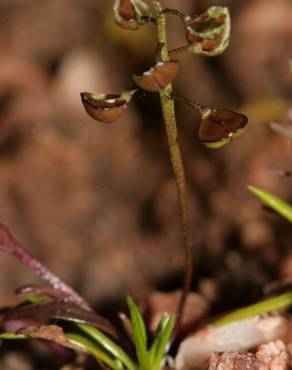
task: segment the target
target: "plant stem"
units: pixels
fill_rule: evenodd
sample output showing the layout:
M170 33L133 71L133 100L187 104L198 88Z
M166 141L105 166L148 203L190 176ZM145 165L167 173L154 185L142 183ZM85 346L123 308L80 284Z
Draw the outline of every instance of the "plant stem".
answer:
M174 100L179 101L186 104L187 105L192 108L198 110L202 114L207 108L201 105L190 99L178 96L173 95L170 97Z
M178 17L185 22L185 20L190 18L190 17L176 9L166 8L164 8L160 11L164 14L170 14L174 15Z
M175 327L173 332L172 339L174 338L177 333L182 315L183 315L185 304L191 283L192 271L192 240L187 205L187 196L186 183L184 169L178 138L176 120L175 116L174 101L168 98L172 93L172 85L170 84L165 89L160 90L160 97L163 116L164 120L171 160L176 182L179 212L180 216L182 231L183 244L186 262L183 288L179 304L177 310ZM162 7L159 1L155 1L153 2L156 14L157 26L157 38L159 43L163 44L161 52L161 59L165 62L169 60L166 31L166 23L165 16L162 11Z
M188 44L186 45L172 49L168 51L168 52L170 56L179 54L180 53L187 51L190 45Z

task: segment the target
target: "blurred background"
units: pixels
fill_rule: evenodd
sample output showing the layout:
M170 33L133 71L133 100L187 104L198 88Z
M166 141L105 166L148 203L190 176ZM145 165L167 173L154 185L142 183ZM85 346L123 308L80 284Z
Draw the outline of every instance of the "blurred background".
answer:
M152 290L173 290L181 286L184 263L176 204L176 193L157 94L150 94L133 102L119 121L109 125L95 122L86 115L80 100L80 92L117 93L134 87L131 75L141 73L152 65L156 46L154 26L149 24L135 32L123 31L115 25L112 15L113 0L0 0L0 219L26 247L33 254L101 310L123 301L127 293L144 297ZM236 110L249 116L249 126L244 135L220 150L206 149L196 139L195 134L199 120L197 113L179 103L177 109L179 133L186 169L194 246L194 271L193 288L213 304L215 313L250 302L260 297L264 285L292 271L291 225L276 215L265 211L260 204L246 189L247 184L260 186L292 202L292 177L280 175L284 171L292 171L291 142L270 130L269 123L275 121L289 123L289 111L291 120L292 77L288 62L292 55L292 2L287 0L210 1L206 0L164 0L164 6L178 8L192 16L214 4L229 5L232 18L232 33L230 46L222 56L212 59L186 54L177 56L182 65L174 85L176 94L194 99L206 106ZM0 254L0 305L15 303L14 288L38 279L10 257ZM172 47L185 45L184 28L179 20L169 15L169 41Z

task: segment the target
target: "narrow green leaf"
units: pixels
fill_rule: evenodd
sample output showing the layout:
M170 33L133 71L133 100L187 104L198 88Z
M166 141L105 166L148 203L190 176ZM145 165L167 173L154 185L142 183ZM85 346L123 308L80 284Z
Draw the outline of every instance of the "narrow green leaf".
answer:
M102 347L108 351L111 354L118 360L122 362L126 367L129 370L137 370L137 364L125 353L123 349L114 342L99 330L96 328L86 324L77 324L78 327L85 332L92 338Z
M288 292L262 301L252 305L236 310L216 321L213 325L216 326L221 326L237 321L246 319L251 317L286 308L292 304L292 292Z
M147 350L147 338L145 325L141 314L138 308L132 299L128 297L127 301L130 312L131 322L132 326L132 330L136 353L140 367L140 370L150 370L150 363Z
M153 343L152 344L149 352L149 356L151 365L153 364L158 348L160 339L166 324L168 320L168 317L165 313L161 318L155 330Z
M24 297L24 301L25 300L33 304L38 304L48 300L47 297L42 296L35 294L29 294Z
M248 186L248 190L249 190L255 195L267 206L273 209L274 210L289 221L292 222L292 207L281 199L267 191L261 189L253 186Z
M73 333L66 333L65 335L70 342L76 346L79 346L87 351L99 360L103 362L112 369L115 370L121 370L121 368L116 361L112 358L110 356L103 348L93 343L89 340L81 335Z
M150 350L150 356L151 370L159 370L161 361L167 349L167 345L174 326L174 319L170 315L164 314L161 319L156 329L153 343Z
M18 335L14 333L10 332L6 332L4 333L0 333L0 339L16 340L23 339L30 339L30 338L24 335Z

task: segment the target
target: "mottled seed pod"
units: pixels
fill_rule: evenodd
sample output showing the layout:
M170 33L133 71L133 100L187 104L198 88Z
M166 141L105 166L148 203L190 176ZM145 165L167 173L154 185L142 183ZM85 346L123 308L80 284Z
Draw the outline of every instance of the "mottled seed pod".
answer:
M129 91L126 91L119 95L117 94L96 94L85 92L81 92L81 99L85 109L89 116L97 121L106 123L110 123L117 120L125 110L127 107L137 89Z
M134 75L133 78L135 82L141 89L152 92L155 92L165 88L170 82L174 80L177 75L179 67L179 63L176 61L170 61L166 62L158 62L152 67L141 75L140 76Z
M206 146L212 148L218 148L223 146L227 144L236 137L242 134L247 125L248 119L245 115L235 112L227 110L213 110L206 107L202 112L202 119L199 126L198 135L198 139Z
M228 8L219 6L214 6L209 8L203 13L193 19L186 18L186 38L190 45L188 48L189 52L201 55L210 56L217 56L224 52L228 45L230 40L231 24L230 16Z
M136 30L142 25L149 21L151 18L151 14L148 5L141 0L115 0L114 7L113 7L115 19L116 23L122 28L130 30Z

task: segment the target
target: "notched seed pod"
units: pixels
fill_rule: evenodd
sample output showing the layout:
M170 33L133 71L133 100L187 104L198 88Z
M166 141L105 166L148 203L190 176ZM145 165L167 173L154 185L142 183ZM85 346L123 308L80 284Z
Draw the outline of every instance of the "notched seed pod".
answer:
M242 134L247 125L248 119L245 115L235 112L227 110L212 110L206 107L202 112L202 119L199 126L198 135L199 140L206 146L212 148L218 148L223 146L229 143L233 138L237 137Z
M118 119L125 110L128 104L131 100L137 89L129 91L126 91L119 95L117 94L94 94L86 92L81 92L81 99L85 109L88 114L94 119L98 121L106 123L110 123Z
M176 61L169 61L167 62L159 62L157 63L147 71L140 76L134 75L133 78L135 82L141 89L152 92L156 92L160 90L165 88L170 82L174 80L177 75L179 67L179 63Z
M115 18L116 23L122 28L130 30L136 30L142 25L149 21L151 14L147 4L146 4L141 0L115 0L114 7L113 7Z
M186 20L186 34L187 40L190 44L188 51L196 54L208 56L217 56L224 52L228 45L230 40L231 22L228 8L219 6L213 6L203 13L192 20Z

